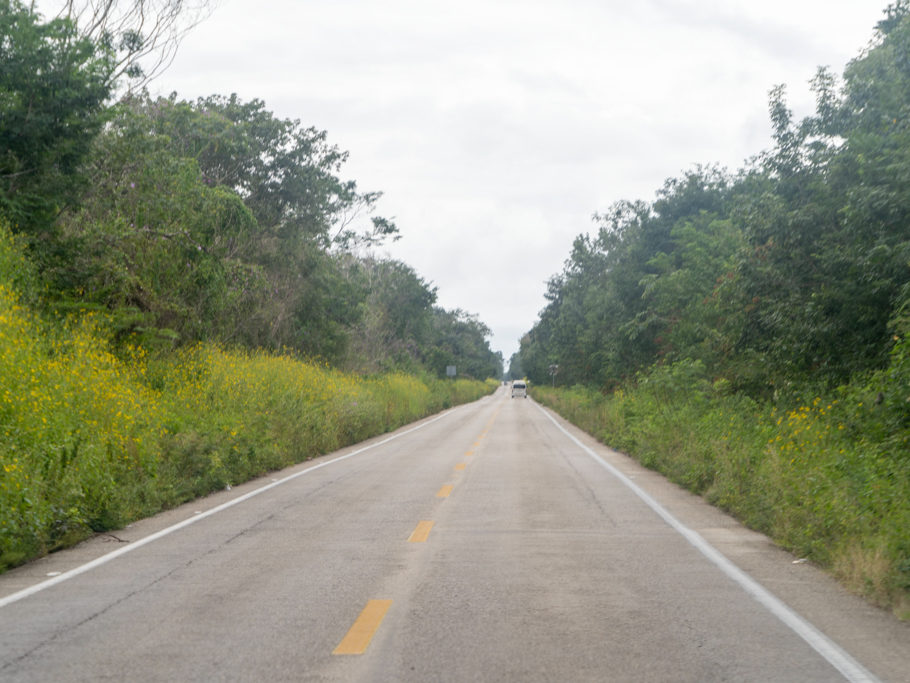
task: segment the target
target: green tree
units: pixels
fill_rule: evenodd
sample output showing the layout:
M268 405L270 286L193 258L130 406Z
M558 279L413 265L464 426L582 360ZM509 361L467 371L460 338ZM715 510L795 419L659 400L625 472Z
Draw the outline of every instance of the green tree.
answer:
M354 181L338 177L348 155L327 142L327 133L301 124L299 120L279 119L266 109L262 100L241 101L236 95L201 98L194 102L179 101L173 95L166 99L135 98L134 105L148 113L157 132L168 136L177 155L197 160L207 183L226 186L238 192L255 216L261 229L273 233L279 240L304 239L317 241L324 247L337 246L346 249L361 243L376 245L397 235L397 226L388 219L372 216L365 228L357 232L351 224L370 214L381 196L378 192L361 193Z
M71 21L57 19L47 22L19 0L9 0L0 4L0 209L20 231L28 232L33 242L49 240L53 222L59 212L74 201L84 184L80 170L105 119L105 104L110 96L113 61L110 51L78 35Z
M521 379L525 377L521 362L521 356L520 352L513 353L509 360L509 368L507 374L507 379Z
M365 259L362 263L362 275L367 291L362 318L352 331L351 362L360 367L372 371L394 367L411 370L419 367L429 344L437 289L424 280L408 265L398 261Z
M685 357L708 331L704 327L680 335L681 306L690 307L689 297L697 291L703 298L709 294L717 276L730 262L720 264L717 252L706 246L715 238L702 232L719 233L714 221L726 215L730 182L722 171L712 168L697 168L681 178L668 180L653 204L641 202L620 202L604 213L596 215L597 233L576 238L563 272L550 281L546 295L548 303L534 329L522 343L522 367L534 382L547 382L549 365L558 363L561 381L569 384L580 383L610 386L672 352ZM681 273L696 267L695 256L703 260L697 266L699 272L687 277ZM730 245L718 249L729 259ZM673 295L670 290L689 289ZM697 251L689 242L700 243Z
M172 329L182 339L211 338L258 347L287 348L339 362L345 357L351 332L363 314L366 291L357 261L340 247L352 244L346 238L333 241L347 212L353 212L361 198L354 185L336 176L345 156L325 143L325 134L274 118L258 101L246 105L235 99L210 98L199 105L132 95L117 106L103 135L97 139L89 169L92 181L83 199L83 209L67 212L60 224L66 228L68 258L58 258L52 271L56 288L119 311L136 311L135 322L125 315L124 324Z
M904 285L910 278L910 235L907 231L910 209L906 180L910 175L910 137L905 120L910 109L910 76L905 55L910 47L910 29L906 2L891 6L880 24L875 45L846 68L843 95L837 93L834 78L821 69L814 82L817 98L817 114L795 124L786 108L781 88L772 93L771 110L775 128L775 148L763 158L763 175L741 191L734 216L752 247L739 268L740 304L745 312L741 337L737 342L743 368L760 363L766 368L759 382L749 380L754 390L775 389L810 381L833 386L886 363L893 333L890 323Z
M108 128L97 138L92 157L84 172L91 181L90 190L82 197L79 208L64 213L58 222L66 256L45 269L52 286L80 304L92 303L112 311L123 333L144 327L172 331L185 341L200 339L243 342L260 301L265 297L265 281L260 268L249 260L257 226L252 215L234 191L204 184L196 161L175 156L166 137L148 133L147 119L122 104L113 111Z
M440 377L445 376L447 366L454 365L459 375L477 379L498 378L502 376L502 358L500 353L491 351L487 339L491 334L491 330L474 315L459 309L451 311L436 307L433 312L431 345L426 355L426 363L429 369Z
M641 298L647 307L645 315L657 330L658 358L667 360L698 359L711 368L719 369L727 354L728 348L724 334L724 308L717 305L718 291L733 270L744 246L743 234L729 221L703 211L698 214L680 220L671 231L674 246L670 253L660 252L649 260L648 265L657 271L643 277L644 290Z
M910 3L903 0L889 7L872 46L846 68L842 90L827 69L820 69L813 82L817 103L815 115L796 122L788 106L783 85L771 90L769 105L774 144L733 177L704 167L667 182L652 204L621 202L597 218L597 232L577 238L563 272L551 280L539 321L522 341L521 361L530 378L543 382L547 365L558 362L564 380L607 386L657 362L693 359L752 395L796 391L808 384L831 387L886 365L895 332L904 324L910 279L910 124Z

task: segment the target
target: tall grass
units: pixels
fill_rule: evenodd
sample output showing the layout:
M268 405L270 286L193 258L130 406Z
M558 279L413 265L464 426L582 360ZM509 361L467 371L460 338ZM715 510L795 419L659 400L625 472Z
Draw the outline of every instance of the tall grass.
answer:
M492 386L468 380L446 381L395 374L363 378L287 355L227 349L203 344L152 358L140 346L109 347L104 318L89 313L58 322L41 317L23 298L35 281L27 260L10 232L0 227L0 570L80 540L93 531L117 528L139 517L394 428L447 407L475 399L491 391Z
M629 454L741 519L744 523L771 536L778 543L828 569L850 588L905 618L910 618L910 412L907 371L910 346L903 342L897 346L890 368L855 386L841 388L831 396L809 396L788 406L764 405L726 391L725 382L709 383L699 363L684 362L654 369L624 389L606 396L586 388L558 389L536 388L535 396L602 441Z

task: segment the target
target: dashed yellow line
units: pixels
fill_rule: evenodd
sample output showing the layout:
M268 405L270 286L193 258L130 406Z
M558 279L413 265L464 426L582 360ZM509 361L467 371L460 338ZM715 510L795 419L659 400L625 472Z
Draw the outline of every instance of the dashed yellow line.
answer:
M466 469L466 463L460 463L456 465L454 469L457 471L461 471Z
M437 498L447 498L452 492L454 485L445 485L440 489L436 495Z
M365 652L391 605L393 600L370 600L344 638L332 653L334 655L357 655Z
M434 524L434 521L420 521L408 540L408 542L415 543L421 543L427 541L430 532Z

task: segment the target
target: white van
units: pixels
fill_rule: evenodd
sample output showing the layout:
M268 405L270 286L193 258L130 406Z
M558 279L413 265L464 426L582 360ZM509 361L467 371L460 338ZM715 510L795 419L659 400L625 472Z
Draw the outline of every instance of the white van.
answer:
M527 398L527 387L524 381L517 380L513 381L511 391L511 398L515 398L518 397L523 398Z

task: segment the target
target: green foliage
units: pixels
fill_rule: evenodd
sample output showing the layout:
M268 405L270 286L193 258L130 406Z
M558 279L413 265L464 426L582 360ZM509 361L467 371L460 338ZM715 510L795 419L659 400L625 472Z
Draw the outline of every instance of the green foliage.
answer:
M522 342L521 361L530 378L542 384L549 364L559 364L561 381L610 387L657 362L699 359L713 376L728 379L734 388L755 397L791 396L805 386L834 387L886 365L896 325L906 318L906 293L910 284L910 127L910 69L905 55L910 51L910 23L906 3L896 3L879 26L878 43L847 66L842 90L828 70L820 69L812 84L818 101L816 115L795 122L782 85L770 92L773 146L733 177L704 167L667 182L652 204L622 202L598 217L597 235L577 237L563 272L551 281L541 318Z
M0 210L22 231L29 233L34 241L47 238L40 234L48 231L57 212L73 200L83 180L78 171L104 121L104 105L110 93L109 75L113 67L110 53L87 40L79 38L73 25L64 19L45 22L20 0L11 0L0 5Z
M439 377L446 377L446 367L454 364L459 377L481 380L489 378L498 378L502 376L503 364L501 353L491 351L487 338L491 333L490 329L479 320L477 316L458 309L451 311L436 307L432 312L432 316L429 348L424 352L425 364L429 371Z
M354 181L342 181L338 176L348 154L327 143L327 132L302 126L299 120L278 119L265 108L262 100L242 101L235 95L200 98L194 103L178 101L173 94L169 99L133 99L133 106L146 114L154 131L167 137L176 157L195 159L207 184L228 187L238 193L253 213L261 229L286 242L298 239L318 240L323 246L337 245L347 249L357 244L378 244L397 233L394 223L381 217L371 221L363 234L349 227L358 214L372 212L381 193L360 193Z
M112 109L109 125L96 140L86 173L91 183L78 208L64 212L58 221L61 235L43 270L53 292L63 293L54 304L60 310L100 309L109 313L121 337L140 332L146 345L168 346L206 340L257 348L284 349L370 372L396 368L419 373L428 363L439 373L437 355L481 378L495 371L496 359L485 342L490 330L456 312L447 332L438 330L449 313L433 311L436 291L404 263L356 258L350 248L378 244L397 233L393 223L375 216L366 232L355 232L350 223L358 213L370 213L379 194L359 194L354 183L337 177L346 155L326 143L326 133L275 117L257 100L245 104L236 98L210 97L193 103L134 95Z
M44 269L54 291L61 291L80 305L100 305L110 311L119 311L127 333L142 328L173 330L178 338L227 340L236 332L234 320L249 320L265 284L259 268L240 259L244 247L254 238L255 220L235 193L202 183L195 161L171 156L164 139L146 134L142 121L121 107L106 131L98 139L91 168L92 192L84 198L80 209L64 213L59 222L65 258Z
M395 368L414 371L418 370L430 344L436 289L420 277L411 267L399 261L365 259L360 264L359 276L366 293L362 318L352 327L351 346L348 363L371 372L383 369Z
M80 305L99 305L108 310L137 312L124 320L132 327L172 330L183 343L205 339L278 349L286 347L336 360L343 355L347 340L347 326L357 320L362 293L342 269L339 255L326 252L319 236L328 228L321 224L307 233L297 226L262 224L265 200L252 201L253 188L233 177L234 188L213 181L196 159L182 154L180 142L161 131L163 112L195 122L211 119L185 103L132 98L117 106L109 126L97 140L88 172L92 185L79 210L66 212L59 222L63 229L61 256L46 271L54 289ZM276 151L252 145L238 127L223 117L219 119L240 141L222 162L227 166L243 167L260 163L259 156ZM309 188L297 188L314 205L306 211L316 215L324 204L341 201L326 197L325 180ZM281 170L269 165L259 170L261 183ZM299 217L306 212L300 195L291 211ZM319 169L298 167L297 175L319 175ZM259 117L274 122L257 102L253 110ZM200 153L200 158L211 166L214 161Z
M522 379L526 376L522 365L520 352L516 352L509 358L509 368L505 379Z
M0 218L0 276L0 282L11 291L16 293L16 299L21 303L33 303L37 293L39 281L35 267L26 256L27 243L23 236L14 234L4 219Z
M548 365L558 363L560 382L609 386L666 355L683 358L697 348L699 356L707 355L707 350L720 345L714 331L721 316L710 299L716 281L731 270L733 257L742 241L740 232L723 218L729 192L727 178L717 169L698 169L679 180L668 181L654 204L620 202L608 212L597 216L599 227L596 237L578 236L562 274L552 279L546 296L549 302L533 331L521 342L521 365L530 378L539 384L548 381Z
M842 97L836 96L834 79L822 70L815 81L819 112L796 126L788 121L785 132L776 136L777 149L768 156L767 176L761 196L746 186L736 217L752 247L741 260L740 301L747 310L738 347L767 361L766 384L778 390L807 381L833 386L886 363L893 330L891 326L901 291L910 280L910 236L905 229L910 216L906 181L910 176L910 143L904 123L908 105L904 54L910 44L910 24L891 8L888 32L879 34L880 43L847 66ZM781 157L791 157L788 168L781 167Z

